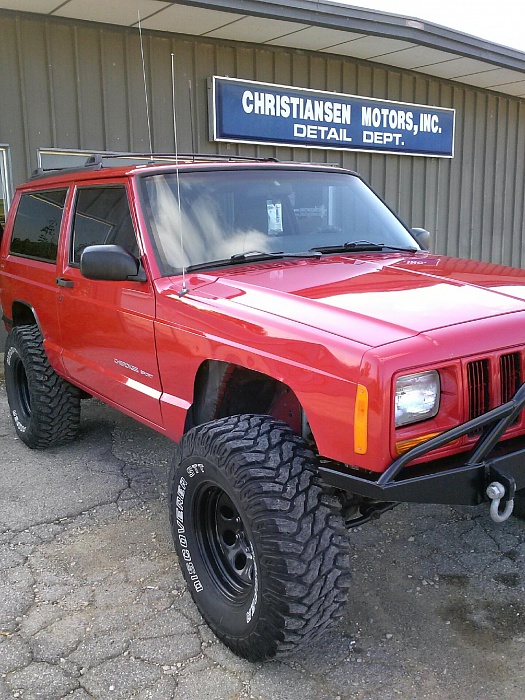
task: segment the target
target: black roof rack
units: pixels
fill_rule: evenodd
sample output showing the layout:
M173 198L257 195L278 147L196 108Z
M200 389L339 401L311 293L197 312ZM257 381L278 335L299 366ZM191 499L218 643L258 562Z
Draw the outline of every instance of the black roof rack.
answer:
M85 165L91 163L93 159L100 157L101 161L106 159L117 158L131 159L133 158L148 159L149 162L155 163L166 160L178 160L211 161L215 160L236 161L278 162L280 161L274 157L257 157L222 154L194 153L177 153L157 152L155 153L127 153L97 154L88 158Z
M119 159L129 161L137 160L141 162L146 161L147 164L158 164L164 162L175 162L184 161L201 162L221 160L224 161L232 161L279 162L277 158L271 157L261 158L246 156L219 154L185 153L127 153L94 153L88 157L83 165L73 167L59 168L51 168L45 169L40 167L33 171L31 179L35 179L48 176L54 172L67 174L81 171L92 170L99 170L104 168L104 161L109 161ZM131 161L128 165L134 164ZM112 164L108 164L110 168Z

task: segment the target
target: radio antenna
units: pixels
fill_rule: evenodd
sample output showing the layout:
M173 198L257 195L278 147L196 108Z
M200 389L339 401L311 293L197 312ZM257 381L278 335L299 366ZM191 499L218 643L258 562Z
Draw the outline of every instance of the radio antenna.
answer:
M171 53L171 67L172 89L173 126L175 147L176 173L177 200L178 204L178 213L180 237L180 241L182 260L183 264L182 269L182 287L179 293L179 297L183 296L189 291L186 285L185 262L185 258L181 209L180 190L179 167L178 144L176 113L175 90L174 56L174 53Z
M149 106L147 85L143 44L142 28L141 25L140 10L138 10L138 26L140 39L140 43L142 66L145 99L147 122L149 144L150 160L153 161L152 137L151 128Z

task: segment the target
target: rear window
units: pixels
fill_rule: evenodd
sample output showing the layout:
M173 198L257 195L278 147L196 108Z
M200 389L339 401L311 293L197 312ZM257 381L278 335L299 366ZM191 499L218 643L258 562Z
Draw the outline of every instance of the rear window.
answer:
M10 247L10 254L32 258L47 262L55 262L57 255L59 235L66 197L67 189L22 193L17 210Z

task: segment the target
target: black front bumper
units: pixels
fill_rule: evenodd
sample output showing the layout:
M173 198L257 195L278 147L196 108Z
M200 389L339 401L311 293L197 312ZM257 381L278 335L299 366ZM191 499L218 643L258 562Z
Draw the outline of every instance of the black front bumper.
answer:
M487 499L485 495L487 486L494 481L500 481L505 487L505 500L513 499L516 490L525 489L525 438L520 438L517 447L515 441L499 442L507 429L514 423L525 406L525 384L523 384L510 401L478 417L439 435L413 448L394 461L385 472L365 478L360 470L323 464L319 468L319 474L327 484L351 493L379 501L476 505ZM413 461L464 436L480 431L481 435L470 452L454 458L410 466Z

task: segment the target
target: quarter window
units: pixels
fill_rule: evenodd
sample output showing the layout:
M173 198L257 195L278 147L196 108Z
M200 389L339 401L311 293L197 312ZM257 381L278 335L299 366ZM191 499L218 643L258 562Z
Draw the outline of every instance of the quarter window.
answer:
M139 252L130 212L125 188L120 185L110 187L96 187L82 188L78 191L74 221L70 262L75 265L79 265L82 252L88 246L110 244L121 245L138 257Z
M16 215L10 247L10 254L33 258L48 262L55 262L57 255L59 235L67 189L25 193L20 199Z

